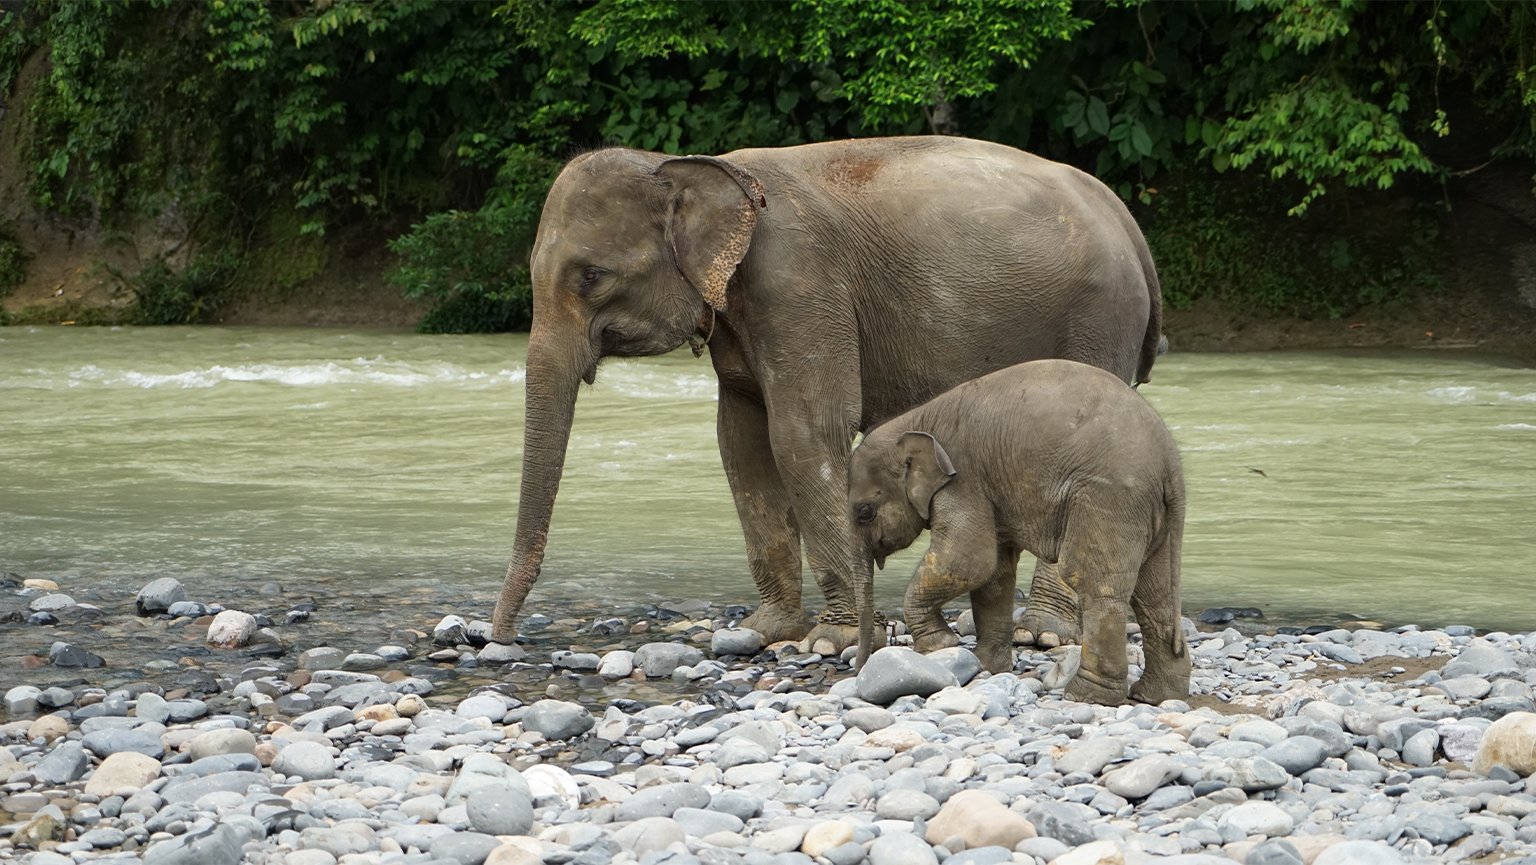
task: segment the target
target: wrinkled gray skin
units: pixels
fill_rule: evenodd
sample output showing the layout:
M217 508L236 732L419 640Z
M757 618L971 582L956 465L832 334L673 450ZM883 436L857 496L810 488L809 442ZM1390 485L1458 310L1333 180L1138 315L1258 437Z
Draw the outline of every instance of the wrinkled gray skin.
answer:
M931 544L905 594L905 616L917 650L927 652L960 642L941 617L942 604L969 591L977 630L977 654L990 672L1012 670L1012 616L1017 563L1022 550L1054 563L1082 604L1082 666L1065 693L1072 699L1115 705L1126 701L1127 663L1124 627L1133 608L1144 639L1146 670L1130 697L1150 703L1188 696L1190 660L1180 623L1179 578L1185 495L1177 447L1162 420L1142 397L1110 373L1070 361L1044 360L1014 366L966 383L872 430L853 453L849 485L850 515L863 546L857 586L861 616L860 664L874 647L871 564L911 545L924 528L931 529Z
M519 611L540 570L580 382L592 382L602 357L658 355L690 342L707 345L719 381L718 434L722 459L745 535L749 565L763 602L745 624L773 640L804 637L809 626L801 595L801 549L828 603L813 636L847 647L857 639L857 615L848 585L854 567L852 538L846 520L846 473L853 435L973 377L1030 358L1067 357L1100 366L1127 382L1147 379L1160 337L1161 293L1144 239L1124 205L1104 185L1077 170L1000 145L943 136L842 141L681 159L622 149L599 150L571 160L548 193L531 259L534 313L527 354L525 443L515 546L494 618L494 640L512 641ZM1076 602L1049 572L1036 576L1033 630L1075 636Z

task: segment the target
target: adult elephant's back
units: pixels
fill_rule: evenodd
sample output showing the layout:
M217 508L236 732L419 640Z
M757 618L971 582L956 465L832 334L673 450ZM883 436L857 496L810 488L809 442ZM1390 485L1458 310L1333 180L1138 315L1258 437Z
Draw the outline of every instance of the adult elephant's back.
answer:
M791 194L789 204L829 253L828 291L850 293L859 319L865 424L909 409L956 384L1018 362L1044 358L1068 358L1103 368L1134 384L1148 380L1161 335L1161 295L1156 270L1139 227L1121 200L1100 181L1074 168L996 143L949 137L914 137L831 142L797 147L738 151L725 157ZM779 257L768 249L769 267Z

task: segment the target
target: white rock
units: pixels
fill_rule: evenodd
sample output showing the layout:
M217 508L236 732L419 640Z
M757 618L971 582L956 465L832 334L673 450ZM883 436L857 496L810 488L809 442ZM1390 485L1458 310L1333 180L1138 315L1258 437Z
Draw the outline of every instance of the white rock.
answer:
M1261 801L1253 801L1239 804L1222 815L1218 821L1218 826L1234 826L1246 836L1261 834L1267 837L1281 837L1289 835L1294 827L1294 820L1282 809L1273 803Z
M1495 765L1503 765L1520 775L1528 777L1536 773L1536 713L1524 712L1512 712L1494 722L1483 736L1477 750L1473 765L1474 771L1486 775Z
M235 610L226 610L216 615L208 627L207 642L211 645L221 648L239 648L245 646L257 630L257 621L251 614Z

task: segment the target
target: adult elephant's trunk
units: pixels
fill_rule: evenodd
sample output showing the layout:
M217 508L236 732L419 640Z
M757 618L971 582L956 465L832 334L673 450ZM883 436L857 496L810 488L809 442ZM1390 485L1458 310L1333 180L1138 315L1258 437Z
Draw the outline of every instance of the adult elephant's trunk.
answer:
M493 640L510 644L516 636L516 622L525 598L539 574L545 550L552 510L562 475L577 391L583 376L589 378L596 360L596 351L582 341L568 347L550 336L550 332L535 325L529 344L525 383L526 399L523 461L515 543L503 588L493 616Z

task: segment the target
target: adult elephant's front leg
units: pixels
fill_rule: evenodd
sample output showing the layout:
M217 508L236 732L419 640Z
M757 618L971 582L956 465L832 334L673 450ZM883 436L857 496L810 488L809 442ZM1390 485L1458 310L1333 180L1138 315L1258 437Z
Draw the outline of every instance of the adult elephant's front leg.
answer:
M1081 632L1079 602L1076 595L1061 576L1059 565L1041 560L1036 565L1029 592L1025 610L1015 622L1014 642L1021 645L1051 648L1067 643L1076 643L1080 641Z
M760 607L741 624L763 634L767 642L804 638L810 626L802 603L801 541L790 499L783 485L770 448L768 420L762 404L751 397L722 388L718 407L717 430L723 464L743 529L750 570L761 599Z
M804 543L806 560L827 604L807 638L813 643L827 639L838 653L858 641L858 614L852 587L853 542L847 502L847 477L852 435L851 427L819 430L787 419L808 413L785 413L773 430L774 451L780 474L791 499Z

